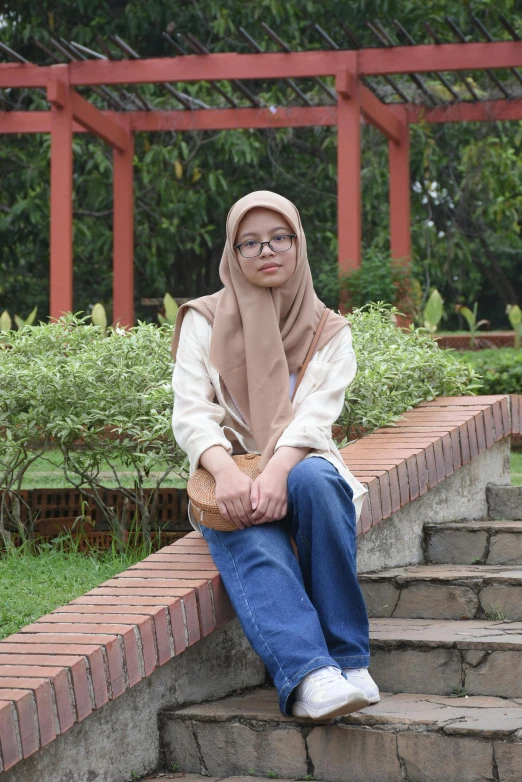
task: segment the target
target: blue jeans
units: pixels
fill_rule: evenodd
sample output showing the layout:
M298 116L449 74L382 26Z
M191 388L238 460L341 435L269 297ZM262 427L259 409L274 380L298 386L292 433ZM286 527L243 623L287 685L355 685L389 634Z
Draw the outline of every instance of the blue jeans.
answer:
M288 478L288 513L283 519L229 532L222 532L201 526L202 532L247 639L264 662L278 691L280 711L291 716L291 706L295 698L294 689L307 673L322 666L347 667L369 667L369 623L365 604L356 576L356 524L352 488L329 461L319 456L303 460L292 469ZM291 546L290 535L295 539L298 553L298 560Z

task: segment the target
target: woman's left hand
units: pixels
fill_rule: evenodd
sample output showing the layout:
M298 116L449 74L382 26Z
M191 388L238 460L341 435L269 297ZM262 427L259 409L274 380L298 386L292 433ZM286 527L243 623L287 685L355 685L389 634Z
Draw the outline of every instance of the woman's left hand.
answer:
M282 519L287 514L287 499L288 495L287 486L288 473L274 464L269 463L253 483L251 490L251 501L254 512L251 517L252 523L255 525Z

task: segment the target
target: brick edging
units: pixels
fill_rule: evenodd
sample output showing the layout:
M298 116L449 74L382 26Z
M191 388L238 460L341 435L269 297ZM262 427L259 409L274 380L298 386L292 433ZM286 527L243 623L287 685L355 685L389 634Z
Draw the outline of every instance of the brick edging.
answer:
M0 773L32 754L151 674L155 669L234 618L233 610L206 543L198 533L192 532L94 589L0 642ZM397 427L384 427L342 450L343 458L357 477L368 486L369 492L363 506L358 531L362 534L413 499L421 495L504 436L522 432L522 395L475 397L444 397L422 404L404 415Z
M343 459L354 475L368 488L358 525L358 534L364 534L377 524L442 481L452 473L507 435L520 433L522 424L522 395L491 395L489 396L439 397L432 401L422 403L404 414L395 426L381 428L342 449Z
M480 344L483 349L488 342L491 347L497 348L506 347L514 347L515 341L515 331L502 331L494 332L478 331L475 336L476 343ZM435 334L435 339L439 347L443 349L468 350L472 349L470 346L470 333L465 334L453 334L439 335Z
M218 572L209 554L206 542L198 533L193 532L71 602L0 642L0 772L7 770L23 759L28 757L98 709L153 673L155 669L228 622L234 613Z

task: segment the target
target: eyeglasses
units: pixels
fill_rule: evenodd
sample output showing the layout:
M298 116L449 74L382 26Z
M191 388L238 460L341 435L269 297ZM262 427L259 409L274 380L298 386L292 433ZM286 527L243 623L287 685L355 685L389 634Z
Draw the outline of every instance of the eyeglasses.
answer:
M233 246L238 249L243 257L247 258L251 258L259 256L263 249L263 247L266 243L274 252L284 252L289 250L292 245L292 239L296 238L297 234L291 234L287 235L277 235L268 241L262 242L251 240Z

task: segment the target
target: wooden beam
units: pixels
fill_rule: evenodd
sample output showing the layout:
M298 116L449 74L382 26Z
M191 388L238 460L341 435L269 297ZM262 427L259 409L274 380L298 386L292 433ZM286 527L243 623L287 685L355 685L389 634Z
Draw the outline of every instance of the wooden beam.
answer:
M51 133L51 111L16 111L0 112L0 134L41 133ZM73 132L85 132L85 128L73 121Z
M129 135L121 126L116 119L108 116L86 100L75 91L71 89L71 105L73 118L88 131L94 134L121 152L123 152L129 147Z
M357 51L341 50L319 50L296 52L236 53L224 53L132 60L90 60L69 63L71 85L129 84L208 80L259 79L261 74L265 79L294 78L306 78L331 75L348 70L363 76L439 71L477 70L501 68L522 67L522 41L496 41L489 42L434 44L400 47L370 48ZM45 87L57 66L43 66L15 63L1 63L0 68L0 87Z
M92 104L86 100L74 90L66 89L63 80L53 79L48 83L47 96L51 105L63 108L70 104L74 120L88 131L99 137L120 151L125 151L129 142L129 136L117 121L100 111Z
M0 134L39 133L49 133L51 130L51 111L2 111L0 114Z
M505 121L522 120L522 98L507 100L503 99L473 103L468 101L432 108L410 104L405 106L407 122L412 124L422 121L433 123L464 122L471 121ZM390 106L390 111L398 117L403 107L395 106Z
M357 82L356 69L352 71L346 69L336 73L336 81L335 85L337 94L345 98L352 98L356 89Z
M343 70L356 71L357 52L345 50L316 50L303 52L223 53L134 60L126 59L115 61L104 60L76 62L70 64L72 85L101 84L128 84L166 82L190 82L204 80L256 79L303 78L333 75Z
M400 144L402 137L402 124L396 116L389 109L389 107L384 104L367 88L361 84L359 86L359 93L361 104L361 111L364 118L384 134L387 138L395 143Z
M53 78L53 69L57 66L39 66L34 64L24 63L0 63L0 88L23 88L40 87L45 88L50 80Z
M134 217L133 194L133 164L134 148L133 139L128 118L124 117L127 122L127 129L126 134L129 141L125 150L121 151L117 149L113 149L113 323L125 328L134 326Z
M178 131L276 127L333 126L337 124L337 106L319 106L315 107L280 107L256 109L252 108L150 111L126 111L124 116L129 118L132 131L156 132L174 130ZM390 115L400 122L405 110L408 123L424 121L436 123L476 121L499 121L522 120L522 99L499 100L475 103L465 102L429 109L411 104L407 105L384 105L386 116ZM51 112L39 111L0 112L0 133L48 133L51 128ZM103 111L101 115L116 122L121 113L112 111ZM74 132L83 133L87 130L77 123L73 123ZM396 134L395 128L391 125L388 129L391 137ZM364 117L371 121L367 103ZM360 85L364 97L365 88Z
M370 76L440 71L478 70L517 67L522 67L522 41L496 41L490 42L433 44L411 46L363 49L358 51L359 69L359 76Z
M397 144L390 139L388 144L389 154L389 191L390 213L390 244L391 256L405 265L409 264L411 257L411 228L410 205L410 191L409 128L404 116L401 125L401 138Z
M339 271L345 273L360 266L361 257L361 157L360 136L361 116L357 83L347 79L345 74L340 73L335 81L338 94L337 155L337 200L338 222L338 259Z
M360 63L358 73L363 76L417 72L469 70L476 69L522 67L522 41L500 41L496 42L459 43L364 49L358 51L338 50L291 52L247 53L223 53L204 55L187 55L183 57L116 61L87 61L71 63L71 84L115 84L172 81L187 81L233 79L259 79L261 73L264 78L301 78L332 75L344 70L357 72L356 61Z
M303 107L285 107L275 106L267 108L212 109L138 112L130 112L132 131L209 130L284 127L299 127L337 125L337 106L331 106Z
M223 109L205 109L190 111L183 110L114 112L110 110L98 113L116 123L119 117L130 119L131 130L147 132L233 129L250 128L326 126L337 125L337 106L318 106L316 107L286 107ZM39 133L50 132L50 112L37 111L25 112L0 112L0 133ZM86 128L74 122L74 132L86 132Z
M54 72L59 84L50 83L48 89L48 99L52 103L51 112L50 214L50 314L52 318L59 318L63 313L73 311L73 212L72 208L73 194L73 156L72 145L73 135L71 106L67 99L68 85L67 81L68 73L67 67L63 65L62 70ZM58 104L63 100L63 106Z

